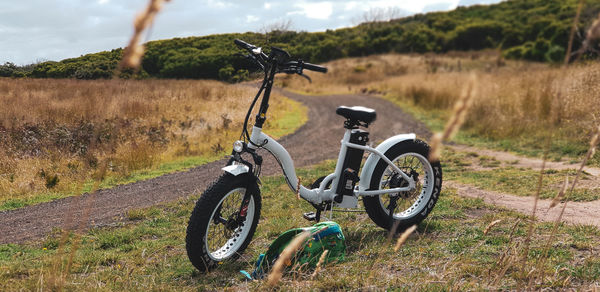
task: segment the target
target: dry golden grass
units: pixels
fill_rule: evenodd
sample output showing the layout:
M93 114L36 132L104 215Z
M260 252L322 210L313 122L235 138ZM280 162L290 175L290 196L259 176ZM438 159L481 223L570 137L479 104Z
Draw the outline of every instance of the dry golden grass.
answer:
M281 253L275 263L272 270L268 276L267 282L269 286L273 286L277 284L281 278L286 267L291 264L291 259L306 241L306 240L311 234L308 232L302 232L295 237L286 247Z
M429 161L439 162L443 146L442 142L451 139L458 131L464 122L466 116L472 103L473 98L477 95L476 90L476 76L473 74L471 79L465 88L464 88L460 98L455 103L452 115L448 121L447 121L443 132L436 133L432 136L430 144L431 148L429 156Z
M552 208L556 206L564 197L568 184L569 184L568 175L567 175L565 179L565 181L562 187L550 204L549 208Z
M141 38L142 32L151 26L156 15L161 9L164 2L168 2L171 0L151 0L146 8L146 9L136 16L134 23L134 33L132 36L128 45L124 51L123 57L120 66L123 68L132 68L136 69L140 66L142 57L144 53L144 46L139 44Z
M494 221L493 220L490 224L489 223L486 227L483 232L484 236L485 234L486 236L491 229L493 227L502 221L503 220L499 219Z
M417 226L418 225L413 225L410 227L401 234L398 239L394 248L394 251L397 252L401 246L405 243L409 236L416 230Z
M595 62L574 64L570 67L531 63L506 61L489 53L470 58L466 55L416 56L388 55L336 61L327 64L338 76L315 76L314 88L310 89L288 78L282 81L282 85L289 86L298 91L329 94L334 93L366 93L383 95L387 98L422 109L427 112L443 112L443 120L461 120L451 107L464 98L463 89L468 86L472 73L477 75L477 93L473 98L473 103L464 120L464 127L481 138L512 141L516 145L524 139L538 140L540 150L546 148L543 166L550 151L556 151L555 147L590 146L581 163L582 168L592 157L599 138L600 129L596 129L600 107L598 100L600 93L600 64ZM562 211L556 220L549 236L542 241L541 256L532 256L531 240L538 225L535 216L544 170L542 165L536 197L525 240L513 241L514 231L519 221L514 225L507 243L503 244L505 252L500 255L495 266L489 273L491 287L499 287L505 276L515 270L520 272L516 290L521 290L526 284L530 290L545 284L544 266L551 258L550 247L556 244L556 230L562 223ZM580 169L567 192L568 180L558 193L555 204L569 196L577 182ZM404 66L397 74L384 74L386 66ZM502 220L495 220L484 229L483 234L487 235ZM561 280L563 286L570 286L571 276ZM447 125L445 133L453 133ZM552 278L558 278L559 270ZM442 135L438 135L438 141L442 140Z
M506 61L492 52L479 52L472 55L455 53L438 56L434 55L384 55L340 60L324 64L332 70L326 75L312 74L313 85L303 83L298 78L288 77L281 80L281 84L294 90L311 93L375 93L428 110L450 111L473 74L477 74L477 85L478 93L469 112L466 116L463 128L473 132L481 137L499 140L522 136L542 138L552 128L556 139L567 138L583 147L587 142L600 112L598 100L600 93L600 64L594 63L575 64L567 68L537 63Z
M330 251L328 250L324 250L320 257L315 269L311 276L311 280L313 280L319 273L321 271L328 253Z
M238 138L246 111L255 90L248 86L230 85L214 81L147 80L143 81L119 80L88 81L66 80L30 80L0 79L0 100L4 106L0 108L0 202L9 199L27 199L45 192L65 193L81 191L81 182L89 181L93 178L126 177L135 171L154 167L161 163L191 156L210 159L224 155L232 141ZM272 99L270 117L283 117L298 109L297 104L278 96ZM275 118L266 125L272 129ZM102 164L108 168L106 172L100 171Z

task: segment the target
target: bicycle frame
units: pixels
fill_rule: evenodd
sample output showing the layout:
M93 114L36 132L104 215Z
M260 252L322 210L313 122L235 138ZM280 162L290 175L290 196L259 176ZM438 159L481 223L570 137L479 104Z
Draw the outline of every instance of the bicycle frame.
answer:
M353 208L357 206L358 196L371 196L408 191L415 189L415 183L413 179L406 174L397 166L384 155L383 151L367 146L358 145L349 142L351 130L347 129L341 142L341 146L335 171L327 176L321 183L318 189L308 189L300 184L294 166L293 160L285 148L275 140L263 132L261 128L254 126L252 129L251 140L255 145L260 145L274 156L280 165L287 183L291 190L298 193L300 197L315 204L319 204L325 201L332 201L337 194L335 192L341 176L343 163L348 147L360 149L371 153L388 164L408 182L409 186L382 190L369 190L363 187L359 187L355 192L355 196L344 196L344 200L336 206L348 208ZM414 139L414 134L396 136L396 140ZM239 167L233 168L228 172L233 173L233 169L237 169L237 174L241 173ZM361 173L361 180L367 177L363 167L363 173ZM251 143L248 147L252 149L259 148ZM332 187L328 189L325 188L329 182L332 182ZM375 165L379 161L375 158ZM370 179L370 172L368 176Z
M262 126L266 119L266 113L269 106L269 99L275 74L279 72L302 74L303 67L316 71L327 72L326 68L303 62L286 62L290 55L279 49L273 48L270 56L265 55L260 49L236 39L236 44L252 52L248 57L260 66L265 72L263 83L252 104L245 119L242 136L249 140L247 147L253 151L259 148L264 148L274 156L280 165L290 189L306 200L314 204L320 204L324 202L334 202L338 207L351 208L358 207L358 196L372 196L409 191L415 189L415 181L389 160L384 154L390 147L405 140L416 139L415 134L398 135L387 139L376 148L355 144L350 142L353 127L347 127L343 137L335 171L324 178L319 187L315 189L308 189L301 184L296 174L293 161L287 150L274 139L262 132ZM334 200L337 195L336 191L342 175L344 162L348 148L354 148L369 152L369 156L360 175L359 184L353 191L353 195L343 195L341 203ZM408 186L394 188L382 190L370 190L369 186L372 172L380 161L384 161L407 182ZM264 92L255 123L250 134L246 130L247 122L253 107L263 90ZM231 164L222 169L235 175L250 172L250 166L243 164ZM328 189L325 188L330 182L332 187ZM285 68L279 68L283 64Z
M292 158L286 149L262 130L266 121L270 95L276 73L297 74L310 80L303 70L326 73L328 68L300 60L293 60L286 51L273 47L267 56L261 48L236 39L234 44L248 52L247 58L256 64L264 73L263 81L247 111L239 139L233 143L231 155L224 169L225 173L200 196L191 215L186 232L186 251L191 262L201 272L207 272L226 260L234 259L248 246L259 222L261 202L260 175L264 164L263 153L257 149L265 149L275 157L283 172L286 181L291 190L315 207L315 212L302 213L303 219L319 222L323 217L330 221L336 208L356 208L360 197L371 220L379 226L397 234L425 219L434 206L440 194L442 179L441 163L427 161L430 149L426 143L416 138L415 134L401 134L386 139L374 148L369 145L369 125L377 119L375 110L358 106L340 106L334 112L345 118L343 126L345 132L342 138L336 166L333 172L311 184L311 188L304 187L296 172ZM262 96L253 127L248 122ZM389 202L377 196L388 194ZM369 153L367 159L363 162L365 151ZM404 207L404 201L410 204L408 208ZM400 206L400 213L395 212Z

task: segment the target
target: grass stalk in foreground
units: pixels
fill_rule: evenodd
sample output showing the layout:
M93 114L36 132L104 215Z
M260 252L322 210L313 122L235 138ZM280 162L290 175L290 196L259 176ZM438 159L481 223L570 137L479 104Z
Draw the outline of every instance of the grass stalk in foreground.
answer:
M526 267L527 267L529 251L533 232L536 226L536 216L537 208L543 183L543 179L545 171L546 163L548 156L550 144L552 139L549 137L546 144L547 145L546 150L543 157L542 164L539 175L538 180L536 192L534 198L534 202L532 207L532 211L529 220L529 224L526 237L524 242L522 254L521 265L521 273L525 273ZM519 281L517 288L517 290L521 290L521 284Z
M452 115L446 124L444 131L441 133L436 133L432 136L430 144L431 149L430 150L429 161L435 162L440 160L444 141L447 141L453 137L458 131L463 123L467 113L472 103L472 99L477 94L475 89L476 83L476 76L473 74L467 86L463 89L463 93L459 99L456 102L454 106L454 110Z
M305 242L310 235L310 233L305 231L295 236L295 237L286 247L281 253L275 263L271 272L269 273L267 282L269 286L275 286L280 280L286 267L289 266L292 258Z
M537 270L539 271L539 275L537 279L538 282L543 282L544 278L544 270L541 268L545 263L547 259L550 246L553 241L557 231L559 224L562 223L562 218L567 205L569 201L564 201L561 211L557 217L552 228L552 232L549 237L544 248L543 255L538 261ZM591 159L596 151L596 147L600 141L600 124L596 129L594 134L590 142L590 147L586 155L582 161L573 181L573 182L569 191L566 195L567 198L570 193L572 193L576 185L584 167L589 159ZM531 283L536 280L534 276L530 281L530 287L536 283Z
M150 0L149 4L143 12L136 16L134 23L134 32L129 42L128 46L124 49L122 60L119 66L121 68L132 68L137 70L140 66L142 57L144 53L144 46L139 44L140 42L141 36L144 30L152 26L154 18L161 9L164 2L168 2L171 0Z

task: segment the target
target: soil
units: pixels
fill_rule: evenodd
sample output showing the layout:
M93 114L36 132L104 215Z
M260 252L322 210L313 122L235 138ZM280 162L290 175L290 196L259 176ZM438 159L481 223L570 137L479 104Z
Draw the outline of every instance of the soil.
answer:
M500 161L509 162L511 166L516 167L530 168L538 171L542 165L542 159L526 157L521 156L508 152L499 151L462 145L452 145L448 148L452 148L457 151L466 152L473 152L478 154L478 156L487 156L492 157L496 160ZM546 161L545 169L565 170L566 169L578 169L581 165L578 163L570 163L563 161L555 162L557 161ZM600 168L586 166L582 170L593 176L600 177Z
M55 228L84 230L89 228L110 225L126 220L128 210L142 208L187 197L201 192L222 173L220 168L224 166L227 160L223 159L184 171L158 177L74 197L70 197L13 210L0 212L0 244L11 243L20 243L45 237ZM307 96L286 92L281 92L286 96L303 103L308 107L308 122L293 133L278 140L285 147L293 158L296 167L310 166L327 159L335 159L339 151L340 141L343 135L343 118L335 114L337 106L344 105L351 106L360 105L376 109L377 119L369 128L371 141L377 143L392 135L403 133L413 132L421 137L428 138L430 133L425 126L417 121L390 102L382 99L364 95ZM280 174L280 168L271 155L263 151L262 155L265 159L262 170L262 176Z
M492 191L482 190L474 187L453 182L445 182L445 186L456 188L459 195L474 198L481 198L485 203L504 207L528 215L532 214L534 203L534 197L527 197L508 194ZM600 227L600 218L597 213L600 211L600 200L589 202L568 202L563 215L562 220L573 224L579 224L592 225ZM547 199L539 199L536 211L536 219L543 221L555 221L559 215L565 203L561 203L550 209L551 200Z

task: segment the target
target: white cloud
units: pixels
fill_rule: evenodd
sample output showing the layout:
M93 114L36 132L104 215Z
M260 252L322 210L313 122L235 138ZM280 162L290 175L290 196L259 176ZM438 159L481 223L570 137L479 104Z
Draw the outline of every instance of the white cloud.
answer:
M102 4L100 5L105 4L106 4L110 2L110 0L98 0L98 4Z
M256 16L252 15L247 15L246 18L246 22L249 23L255 22L259 20L260 18Z
M345 10L350 10L367 11L371 9L378 8L383 8L394 7L406 11L413 13L418 13L422 12L424 8L433 5L438 5L443 6L454 7L458 4L459 0L424 0L416 1L394 0L373 0L371 1L361 1L363 2L353 1L347 2L345 5Z
M344 7L345 10L348 11L354 10L359 4L358 2L354 1L349 1L351 2L347 2Z
M265 2L263 6L264 8L268 10L269 9L272 7L272 4L268 2Z
M317 19L328 19L331 15L333 11L333 4L330 2L319 2L313 3L301 1L293 6L302 10L289 13L287 15L300 14L304 15L308 18Z
M217 8L221 9L226 8L233 6L233 4L226 1L212 0L208 0L207 3L209 7Z

